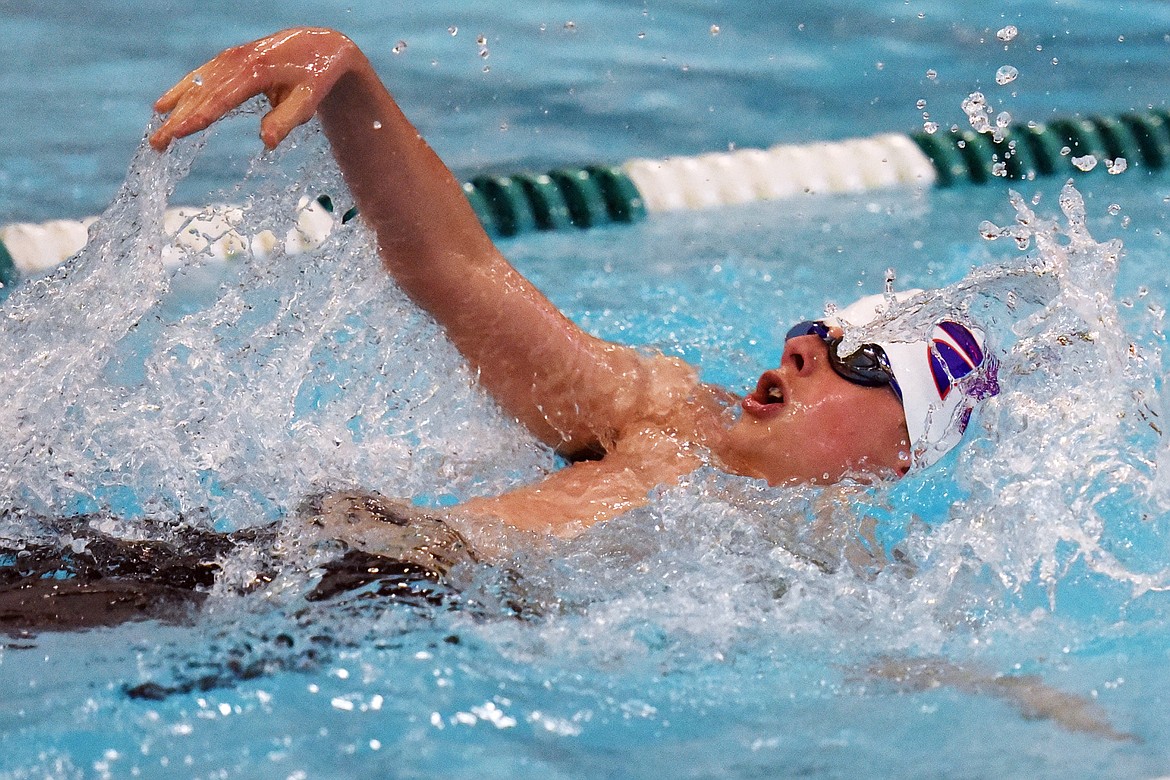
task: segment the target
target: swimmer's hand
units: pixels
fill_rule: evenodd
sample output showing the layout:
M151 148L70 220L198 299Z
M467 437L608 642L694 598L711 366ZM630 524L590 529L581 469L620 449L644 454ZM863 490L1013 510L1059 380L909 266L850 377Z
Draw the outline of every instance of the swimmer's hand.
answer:
M203 130L235 108L261 93L267 97L273 108L262 118L260 135L266 147L273 150L296 127L310 120L340 78L349 73L364 72L372 74L372 66L354 43L339 32L318 28L295 28L243 45L229 48L204 65L188 74L157 101L154 107L157 112L170 115L148 141L157 151L164 151L172 141Z

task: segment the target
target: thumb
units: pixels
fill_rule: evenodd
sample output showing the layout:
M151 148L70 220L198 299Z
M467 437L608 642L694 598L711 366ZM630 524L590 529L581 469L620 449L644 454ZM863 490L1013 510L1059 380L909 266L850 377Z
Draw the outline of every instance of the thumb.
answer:
M320 101L315 89L309 85L303 84L296 87L274 105L271 111L262 118L260 136L266 147L272 149L279 145L294 128L308 121L314 114Z

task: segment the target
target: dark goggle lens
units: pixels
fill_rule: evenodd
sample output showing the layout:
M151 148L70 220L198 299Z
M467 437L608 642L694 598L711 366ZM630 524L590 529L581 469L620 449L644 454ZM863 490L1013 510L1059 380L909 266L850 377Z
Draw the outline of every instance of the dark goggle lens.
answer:
M829 327L821 321L803 321L793 326L786 334L785 341L807 335L816 335L824 341L828 348L830 364L835 372L843 378L856 384L869 387L891 386L901 400L901 393L884 350L877 344L864 344L852 353L843 357L838 355L837 348L843 339L831 335Z

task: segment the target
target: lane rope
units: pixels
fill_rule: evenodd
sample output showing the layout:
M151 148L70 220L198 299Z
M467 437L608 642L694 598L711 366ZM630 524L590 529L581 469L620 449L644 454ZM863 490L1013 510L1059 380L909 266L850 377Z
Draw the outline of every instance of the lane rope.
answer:
M493 237L504 238L535 231L579 229L638 221L653 213L718 207L811 194L854 193L897 187L947 187L1053 176L1098 175L1102 169L1116 174L1129 167L1156 171L1170 164L1170 113L1157 109L1146 113L1068 118L981 134L970 130L910 134L886 133L863 138L659 159L634 159L619 165L590 165L558 168L544 173L475 176L462 187L483 226ZM318 246L335 227L354 218L357 209L349 208L338 215L329 196L301 201L295 228L279 239L268 230L250 236L243 230L243 212L233 205L170 209L163 222L172 242L163 250L165 262L178 262L184 251L202 251L224 260L243 252L271 253L281 241L286 252L295 253ZM94 216L83 220L55 220L39 224L21 223L0 227L0 285L7 286L60 264L84 247Z

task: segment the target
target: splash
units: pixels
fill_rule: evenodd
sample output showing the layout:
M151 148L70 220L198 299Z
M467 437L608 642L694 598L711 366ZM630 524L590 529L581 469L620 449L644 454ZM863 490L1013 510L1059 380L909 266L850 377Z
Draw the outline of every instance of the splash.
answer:
M474 383L466 366L430 319L414 307L381 271L370 235L357 222L341 227L318 250L294 257L245 251L229 263L215 262L206 251L169 247L184 255L176 268L162 263L166 238L161 221L171 192L198 156L206 138L160 156L144 144L135 157L121 192L94 228L84 251L50 276L29 282L13 293L0 312L0 331L6 344L0 380L6 402L0 414L9 445L0 457L0 513L49 517L101 511L130 521L143 516L237 528L274 521L291 513L304 496L329 485L351 485L442 502L541 474L553 462L495 408ZM242 220L256 230L285 235L306 203L328 193L339 202L352 202L315 126L279 153L257 157L241 185L223 199L242 203Z
M478 635L508 660L560 659L598 664L702 666L749 647L809 659L802 673L821 674L822 658L944 649L968 633L1018 628L1037 588L1049 613L1060 608L1067 584L1087 571L1102 592L1126 588L1108 610L1170 583L1159 546L1168 492L1156 466L1166 455L1158 437L1153 358L1124 334L1112 294L1122 246L1092 239L1080 196L1070 184L1061 195L1062 219L1041 217L1014 193L1015 224L980 226L986 238L1008 238L1026 255L977 268L954 286L901 303L869 326L921 333L942 317L959 315L984 324L990 349L999 353L1002 392L978 417L972 442L937 469L896 484L774 488L706 469L656 492L651 503L574 540L535 551L516 549L507 566L468 574L461 599L473 609L430 617L443 629ZM7 404L0 413L11 446L0 454L1 534L19 540L61 533L45 518L104 512L106 533L181 541L186 525L247 528L289 517L305 495L327 487L356 487L438 503L504 490L555 468L552 458L495 408L433 322L409 303L380 268L371 238L358 222L336 226L322 245L303 255L244 253L226 265L191 248L178 266L163 264L163 216L173 190L197 158L204 142L186 142L164 157L142 148L121 193L100 221L85 251L58 272L18 288L0 310L0 329L8 345L0 381ZM287 604L293 616L269 615L270 630L253 642L246 588L252 571L274 564L242 552L227 564L212 605L223 641L263 648L243 654L248 668L297 669L305 665L301 630L361 648L372 637L419 630L420 621L402 613L304 606L303 595L318 559L286 560L268 586L268 605ZM326 193L342 205L350 200L317 129L309 126L288 149L256 158L242 185L222 199L240 203L246 224L282 236L297 222L299 205ZM1156 543L1137 552L1123 544L1136 533ZM181 649L158 649L160 667ZM270 639L295 634L295 650Z

